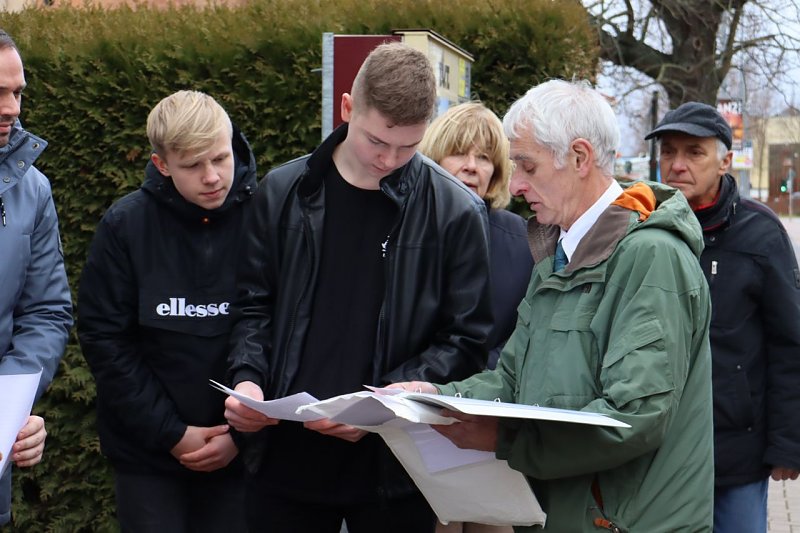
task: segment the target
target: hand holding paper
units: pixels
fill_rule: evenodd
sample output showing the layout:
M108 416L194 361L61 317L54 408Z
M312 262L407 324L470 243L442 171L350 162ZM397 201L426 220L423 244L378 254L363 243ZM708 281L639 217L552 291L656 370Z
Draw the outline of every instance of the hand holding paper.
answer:
M212 381L213 386L231 395L226 399L224 416L232 427L241 432L256 432L267 426L277 424L279 420L268 416L263 412L256 410L254 402L263 401L263 391L254 383L248 381L237 384L235 391Z
M12 453L22 453L22 461L19 466L30 466L40 461L45 436L43 419L36 417L29 417L36 392L41 376L41 371L35 374L6 375L0 376L0 456L0 475L4 471L10 459L17 463L17 458L8 456Z
M28 419L25 425L17 436L17 440L12 447L10 459L19 467L29 467L39 463L42 459L47 433L45 427L44 419L38 416L32 415Z
M410 382L404 382L394 383L387 386L386 389L391 389L402 390L408 392L439 394L438 390L435 386L428 382L416 381L412 381ZM373 390L377 390L371 387L367 387Z
M233 428L243 432L252 432L257 431L267 426L277 424L280 420L303 421L317 420L324 417L313 413L297 414L297 409L301 406L317 402L315 397L307 393L299 393L283 398L267 401L263 401L263 392L259 386L252 382L245 381L238 384L235 391L213 380L209 380L212 387L231 396L226 401L225 417Z
M491 416L478 416L466 414L444 408L442 415L458 419L462 423L447 425L432 425L431 427L455 444L458 448L494 452L497 446L498 418Z

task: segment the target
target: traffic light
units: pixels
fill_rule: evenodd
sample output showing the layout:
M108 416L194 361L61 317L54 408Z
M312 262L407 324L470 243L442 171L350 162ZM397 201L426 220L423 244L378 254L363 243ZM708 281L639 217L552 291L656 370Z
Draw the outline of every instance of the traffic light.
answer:
M780 181L780 191L781 193L785 193L788 191L788 187L787 180L785 179Z

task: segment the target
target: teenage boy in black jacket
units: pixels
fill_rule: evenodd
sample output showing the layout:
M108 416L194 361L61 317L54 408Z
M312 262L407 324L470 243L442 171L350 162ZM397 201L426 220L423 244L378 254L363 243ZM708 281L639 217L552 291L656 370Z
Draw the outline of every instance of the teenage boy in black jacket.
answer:
M332 133L312 154L273 169L260 184L239 272L238 318L232 336L230 380L237 390L255 398L277 398L305 390L321 399L362 389L364 384L381 385L412 379L463 379L486 366L486 341L491 325L486 213L484 203L459 181L416 152L435 106L435 78L426 55L404 44L382 44L369 55L354 81L352 93L343 95L340 111L346 124ZM258 432L243 452L253 475L248 478L248 521L252 531L338 532L344 519L350 532L434 532L435 519L428 505L378 436L326 420L302 424L269 419L230 397L226 402L226 416L233 427L244 432Z
M766 532L768 477L778 480L795 480L800 472L800 285L800 273L790 240L780 221L768 207L749 198L740 197L735 180L727 171L731 162L732 131L716 108L701 103L688 102L669 112L646 138L658 137L660 144L660 169L665 182L683 192L703 228L705 247L701 257L701 265L708 281L712 302L712 314L710 334L713 368L715 478L714 533L744 532L753 533Z
M97 383L98 427L102 451L111 461L115 471L117 513L123 532L238 532L244 530L242 466L223 414L224 397L208 385L208 379L223 380L235 285L235 267L239 254L245 216L257 184L254 157L243 135L234 128L225 110L210 96L194 91L181 91L163 99L148 116L147 132L153 151L142 187L113 204L98 226L81 279L79 295L78 332L83 352Z

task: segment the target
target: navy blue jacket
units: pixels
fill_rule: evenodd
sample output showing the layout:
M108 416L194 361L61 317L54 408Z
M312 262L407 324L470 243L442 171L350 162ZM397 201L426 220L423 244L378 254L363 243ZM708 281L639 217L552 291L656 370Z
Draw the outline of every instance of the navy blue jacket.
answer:
M800 273L790 239L776 215L767 206L747 198L740 198L734 179L727 175L722 178L721 192L715 205L695 212L704 230L705 248L701 257L701 265L709 284L712 302L712 314L710 335L713 364L714 424L715 430L715 478L717 486L738 485L764 479L773 466L800 468L800 315Z
M488 368L494 368L505 343L515 328L517 317L517 309L526 292L533 266L532 255L528 245L526 221L518 215L502 209L488 209L489 228L490 280L494 325L488 337L487 345L490 349L489 353Z

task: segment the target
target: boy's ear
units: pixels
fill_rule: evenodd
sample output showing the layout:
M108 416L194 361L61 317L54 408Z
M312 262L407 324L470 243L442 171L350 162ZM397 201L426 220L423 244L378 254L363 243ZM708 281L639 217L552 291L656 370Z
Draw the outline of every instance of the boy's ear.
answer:
M166 177L170 176L170 175L166 161L160 157L156 152L151 155L151 160L157 169L162 175Z
M342 121L349 123L352 116L353 110L353 105L352 96L348 93L342 93L342 99L340 109Z

